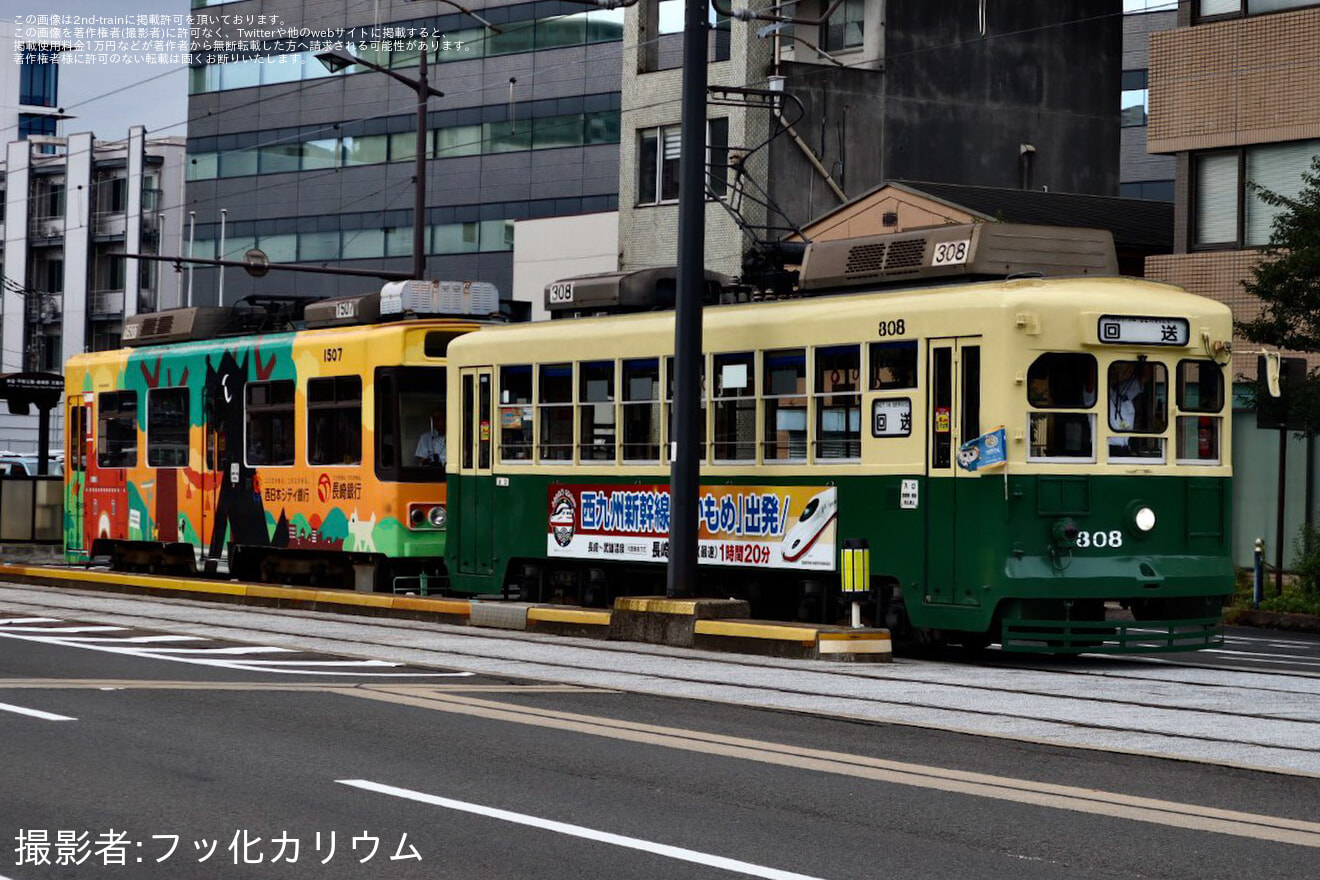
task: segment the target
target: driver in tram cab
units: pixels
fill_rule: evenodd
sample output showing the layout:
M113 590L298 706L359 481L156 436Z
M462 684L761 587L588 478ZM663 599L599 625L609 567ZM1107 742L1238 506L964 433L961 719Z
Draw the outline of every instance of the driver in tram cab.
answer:
M422 465L428 464L446 466L445 413L443 408L436 408L433 412L431 418L431 429L420 436L415 454L417 464Z

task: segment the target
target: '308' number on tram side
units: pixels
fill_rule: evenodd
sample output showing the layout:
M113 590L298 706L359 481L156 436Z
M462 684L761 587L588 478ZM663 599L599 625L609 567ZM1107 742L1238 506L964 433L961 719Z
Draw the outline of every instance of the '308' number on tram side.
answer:
M1123 543L1123 534L1121 530L1116 530L1091 532L1079 531L1076 540L1076 547L1081 548L1092 548L1121 547Z

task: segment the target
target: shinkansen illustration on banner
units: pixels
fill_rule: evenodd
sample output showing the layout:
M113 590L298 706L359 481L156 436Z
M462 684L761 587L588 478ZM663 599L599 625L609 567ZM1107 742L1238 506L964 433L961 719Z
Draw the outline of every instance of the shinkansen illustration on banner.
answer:
M837 495L834 487L785 486L702 486L699 501L699 558L702 563L780 569L835 570L837 557L836 546ZM669 497L667 485L550 485L549 490L547 551L550 556L661 562L668 557Z

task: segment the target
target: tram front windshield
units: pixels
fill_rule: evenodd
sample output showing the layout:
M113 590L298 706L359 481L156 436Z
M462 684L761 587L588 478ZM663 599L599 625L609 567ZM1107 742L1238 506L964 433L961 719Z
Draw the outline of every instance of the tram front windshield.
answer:
M445 420L445 369L436 367L400 367L377 370L377 418L378 446L377 469L381 478L409 482L443 482L448 457L447 426Z

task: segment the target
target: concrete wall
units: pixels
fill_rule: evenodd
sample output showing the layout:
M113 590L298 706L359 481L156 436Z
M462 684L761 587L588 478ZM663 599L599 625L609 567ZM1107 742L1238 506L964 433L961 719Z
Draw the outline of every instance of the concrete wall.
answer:
M530 303L531 320L546 320L550 315L545 308L544 287L551 282L573 276L616 271L618 267L618 241L619 219L618 211L576 216L515 221L512 298L516 301Z
M1120 91L1122 36L1121 4L1116 0L1084 0L1063 4L1046 0L1024 0L1010 4L988 4L985 34L979 30L976 3L954 9L917 0L891 0L887 10L884 156L888 178L1017 187L1019 144L1035 145L1034 188L1108 196L1117 194L1118 144L1117 97Z
M619 268L625 270L677 264L677 203L637 205L639 134L640 130L680 123L682 68L641 72L645 67L637 49L642 33L646 0L625 10L621 139L619 149ZM712 86L762 86L770 58L771 42L756 38L747 24L732 21L730 28L730 59L707 64L708 83ZM720 203L712 199L706 203L705 269L738 275L746 243L739 227ZM707 108L707 118L727 117L730 152L760 144L767 138L770 121L767 111L712 105ZM764 187L768 172L768 157L763 149L748 158L747 172ZM765 223L765 213L752 204L744 204L746 220L755 227Z

